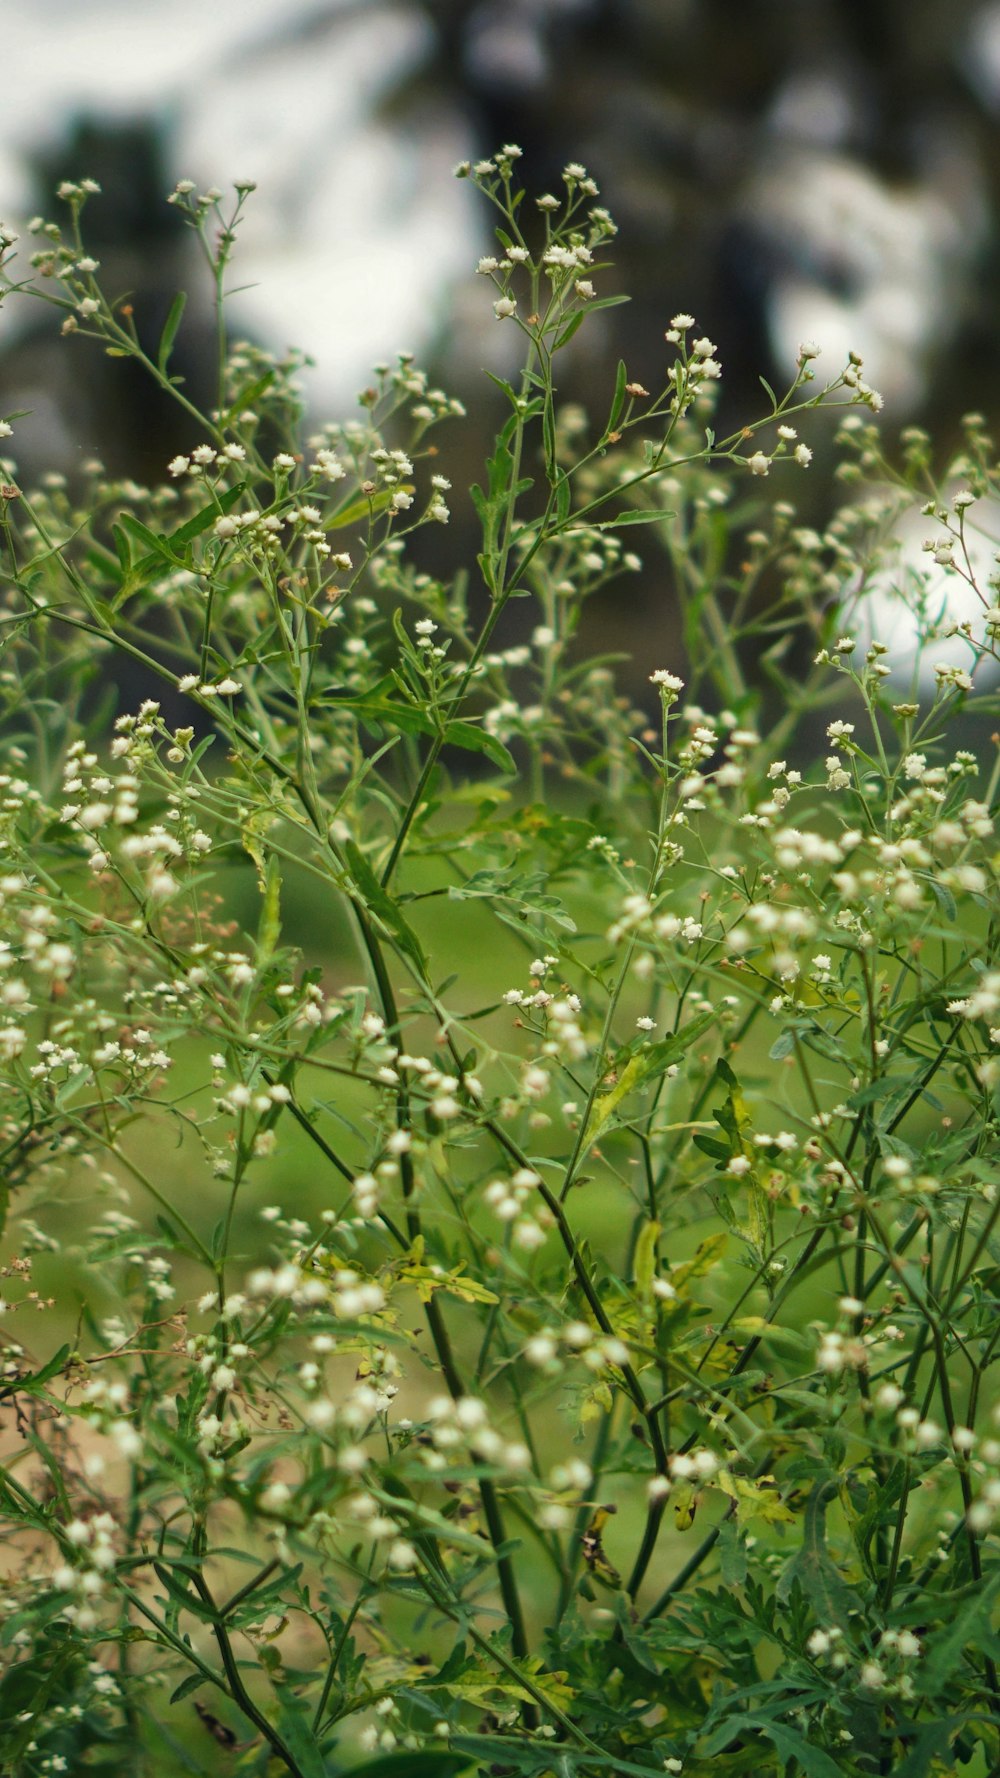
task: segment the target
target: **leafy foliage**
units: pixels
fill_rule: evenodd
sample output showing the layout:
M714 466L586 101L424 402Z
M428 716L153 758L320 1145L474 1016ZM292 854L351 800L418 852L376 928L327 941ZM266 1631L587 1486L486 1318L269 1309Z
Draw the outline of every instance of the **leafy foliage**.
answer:
M294 365L225 339L225 282L244 200L173 193L202 246L219 304L218 409L197 415L169 368L184 301L173 304L155 360L142 354L128 303L105 295L81 235L86 187L66 187L70 228L40 223L35 280L17 281L6 241L7 295L55 304L66 331L136 360L187 409L198 440L154 490L87 472L85 487L3 485L2 1130L9 1212L0 1512L9 1558L2 1631L0 1760L11 1771L175 1771L409 1778L487 1770L559 1778L606 1774L988 1774L1000 1760L996 1541L1000 1464L990 1387L999 1335L997 770L955 740L980 740L1000 616L973 565L971 509L997 490L992 446L972 417L964 455L936 481L927 441L911 437L899 472L882 456L858 359L817 391L808 345L789 393L730 439L712 432L715 346L676 316L663 389L652 396L621 370L597 423L557 405L556 363L592 310L613 225L580 167L527 225L511 148L467 171L499 213L494 314L523 337L525 360L475 504L482 531L477 574L441 579L415 566L414 533L449 518L432 432L461 414L407 357L377 371L357 420L304 435ZM586 597L639 566L618 535L638 524L671 575L689 644L688 680L644 661L656 720L579 649ZM915 499L936 532L916 590L932 677L900 690L882 641L857 638ZM842 477L861 487L820 536L745 498L760 478L808 468L792 417L841 406ZM932 614L934 573L971 580L985 612L947 659ZM108 725L98 683L141 670L150 693ZM836 709L816 760L816 715Z

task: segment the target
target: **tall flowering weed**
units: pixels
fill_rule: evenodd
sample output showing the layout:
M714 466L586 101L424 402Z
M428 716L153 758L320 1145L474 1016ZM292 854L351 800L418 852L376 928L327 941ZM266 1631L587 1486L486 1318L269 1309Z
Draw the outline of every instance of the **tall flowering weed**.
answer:
M859 358L823 383L807 341L790 388L730 437L714 432L721 359L689 315L670 321L662 386L649 392L623 366L589 412L559 403L559 358L610 293L611 219L583 167L567 167L559 194L525 199L513 147L461 169L499 215L496 250L478 265L497 324L521 342L522 370L497 384L506 414L474 502L478 556L445 580L421 567L421 539L467 497L440 473L437 439L464 411L406 355L377 367L352 421L307 428L297 361L226 338L225 286L249 189L170 194L201 246L218 319L218 398L201 414L170 369L183 298L147 354L128 301L106 291L83 234L91 181L61 189L69 223L34 222L28 269L3 234L5 298L54 306L69 345L138 361L186 413L191 440L152 488L108 478L98 463L24 489L10 456L0 490L4 729L0 777L0 1137L6 1222L2 1351L0 1764L10 1772L474 1774L990 1774L1000 1761L997 1350L999 1009L994 665L1000 628L999 577L978 567L997 497L996 449L973 415L959 457L939 467L923 433L905 434L900 467L883 453ZM587 599L638 584L634 536L677 613L687 661L642 660L620 690L614 661L587 655ZM837 453L844 498L822 533L797 523L795 503L816 451ZM866 614L890 585L921 635L909 682ZM916 509L927 525L926 570L906 561L902 521ZM978 615L951 623L946 594L960 583Z

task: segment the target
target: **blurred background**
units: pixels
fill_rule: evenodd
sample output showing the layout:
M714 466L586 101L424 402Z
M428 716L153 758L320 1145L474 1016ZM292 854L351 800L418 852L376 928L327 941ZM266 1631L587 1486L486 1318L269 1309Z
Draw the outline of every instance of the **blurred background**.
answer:
M856 347L896 424L928 415L947 428L964 405L993 405L1000 376L1000 335L993 322L1000 167L1000 4L995 0L626 0L286 0L280 9L263 0L7 0L2 9L5 76L0 128L0 215L15 225L50 204L57 179L93 175L105 190L87 216L110 278L145 295L149 313L188 272L186 235L162 199L178 177L227 186L236 176L258 179L240 261L239 325L266 344L304 346L318 361L311 388L317 407L343 407L374 360L402 345L436 357L458 379L484 354L479 334L493 319L466 279L485 243L486 213L449 175L456 160L513 139L524 146L531 183L547 189L568 159L584 160L621 227L616 258L634 305L605 319L599 346L653 372L669 314L683 306L720 342L731 403L762 373L787 374L800 337L815 337L834 359ZM43 406L50 450L102 444L100 390L62 390L22 309L2 320L4 404Z
M582 0L284 0L4 0L4 96L0 119L0 216L16 227L52 204L58 180L92 175L104 192L87 210L88 245L101 259L109 292L132 291L140 330L155 341L176 287L193 291L175 363L195 396L211 400L208 290L199 309L191 240L163 198L179 177L227 187L238 177L258 180L236 263L233 326L266 346L299 345L315 359L307 387L314 418L344 417L375 359L412 348L453 394L475 394L484 429L494 420L480 372L506 349L474 262L489 246L487 208L450 174L456 161L516 140L535 190L554 186L567 159L584 161L620 226L614 283L634 297L585 329L562 384L567 398L602 405L619 354L650 388L662 380L664 325L682 307L717 341L724 368L723 419L741 422L760 410L759 373L779 383L790 375L799 339L817 340L831 375L850 346L864 354L867 380L885 394L887 430L923 422L947 447L969 407L992 419L1000 392L1000 336L994 313L1000 209L1000 0ZM190 443L186 423L132 371L80 346L68 351L46 310L10 303L0 316L0 411L32 410L18 429L18 470L25 479L99 455L112 473L159 479L169 456ZM817 473L795 483L804 519L821 522L830 484ZM462 460L480 461L480 439L465 435Z

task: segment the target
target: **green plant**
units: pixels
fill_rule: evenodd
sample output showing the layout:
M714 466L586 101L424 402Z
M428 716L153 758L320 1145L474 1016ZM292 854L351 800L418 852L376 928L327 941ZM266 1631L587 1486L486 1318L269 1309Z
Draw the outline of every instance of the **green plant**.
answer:
M521 375L497 382L508 411L475 503L483 538L475 566L442 581L412 563L410 536L449 517L428 438L459 409L406 358L378 370L356 421L304 437L294 363L226 340L224 284L242 207L183 184L172 197L202 245L217 295L220 388L214 413L198 414L169 367L184 300L174 303L155 361L142 351L129 305L105 294L80 232L88 186L64 187L70 227L39 223L33 277L20 281L5 238L6 293L60 309L64 330L138 361L189 411L193 443L154 490L86 471L85 485L0 490L6 740L2 781L2 1127L9 1256L0 1514L7 1544L0 1743L4 1770L431 1774L924 1774L997 1769L1000 1462L988 1382L997 1349L999 998L995 815L998 773L962 746L996 707L974 684L1000 626L968 551L974 504L996 496L994 448L973 416L962 456L936 478L927 440L910 434L898 473L881 453L859 361L818 390L807 345L791 390L731 438L712 433L716 348L676 316L662 391L619 378L596 422L557 405L557 362L592 309L613 224L582 167L523 224L513 148L467 172L498 211L494 312L525 344ZM896 561L899 514L921 502L933 529L934 572L971 581L985 612L924 696L893 681L888 648L850 633ZM587 596L640 566L622 542L638 527L668 573L688 637L687 681L646 660L655 721L584 650ZM845 406L842 476L859 486L821 535L754 497L768 473L801 476L812 456L792 425L820 406ZM140 673L149 694L108 724L104 685Z

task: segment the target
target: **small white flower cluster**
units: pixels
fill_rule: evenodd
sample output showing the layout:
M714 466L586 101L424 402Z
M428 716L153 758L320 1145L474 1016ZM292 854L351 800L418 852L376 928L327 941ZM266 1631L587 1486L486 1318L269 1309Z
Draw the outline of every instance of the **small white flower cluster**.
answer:
M541 1182L541 1176L530 1167L518 1168L509 1178L493 1180L483 1191L484 1200L499 1220L512 1225L512 1239L519 1248L531 1251L543 1245L555 1221L552 1213L544 1203L531 1201Z
M697 1447L688 1451L673 1453L667 1460L671 1481L686 1481L709 1482L716 1477L723 1463L717 1454L707 1447Z
M567 1354L579 1355L588 1369L599 1373L609 1366L619 1367L628 1363L628 1348L624 1341L612 1334L606 1334L582 1321L573 1320L562 1324L558 1329L543 1328L530 1337L524 1348L524 1357L535 1367L544 1371L554 1371L559 1368L559 1356L561 1346Z
M430 1447L422 1450L422 1462L431 1471L443 1471L457 1450L467 1450L473 1457L519 1476L531 1468L531 1453L520 1440L508 1440L491 1424L487 1405L477 1397L464 1396L455 1400L448 1396L438 1396L428 1403L425 1414Z
M979 1480L979 1493L966 1512L966 1523L976 1534L985 1534L992 1530L1000 1516L1000 1438L984 1438L970 1466ZM956 1426L952 1432L952 1442L967 1463L975 1445L975 1436L967 1426ZM1000 1427L1000 1410L993 1410L993 1424Z
M666 372L667 385L673 390L669 406L672 414L682 418L697 400L708 393L722 376L722 365L716 356L717 346L705 335L691 340L687 337L697 324L690 315L678 314L673 317L670 328L664 333L667 344L681 347L679 353Z
M633 892L623 897L618 917L607 931L608 941L615 945L628 938L641 938L645 943L655 946L676 941L689 947L697 944L705 934L702 923L689 914L680 915L662 908L662 903L655 905L642 892Z
M67 1557L50 1574L51 1585L58 1592L71 1594L73 1599L63 1607L62 1616L81 1631L95 1630L99 1622L98 1606L109 1595L109 1580L117 1562L115 1541L119 1528L113 1514L101 1511L87 1518L74 1518L63 1527L62 1540ZM106 1695L117 1694L117 1685L110 1675L105 1675L107 1683L100 1688Z

